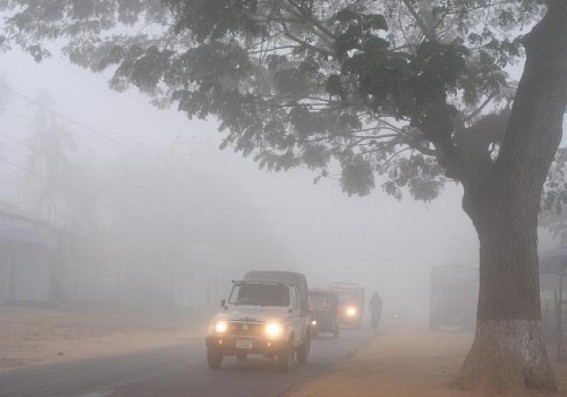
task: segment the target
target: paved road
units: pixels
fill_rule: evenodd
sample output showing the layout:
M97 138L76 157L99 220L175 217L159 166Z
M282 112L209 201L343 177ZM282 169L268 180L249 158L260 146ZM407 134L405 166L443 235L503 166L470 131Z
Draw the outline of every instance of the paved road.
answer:
M262 358L251 358L240 364L233 357L226 357L221 370L209 370L205 362L204 338L195 339L191 342L157 349L96 359L10 371L0 374L0 397L147 397L151 396L168 397L207 397L262 397L279 396L302 381L328 369L333 365L348 357L370 340L368 331L344 330L338 339L329 338L313 340L310 361L307 365L296 365L293 373L283 374L277 372L276 362Z

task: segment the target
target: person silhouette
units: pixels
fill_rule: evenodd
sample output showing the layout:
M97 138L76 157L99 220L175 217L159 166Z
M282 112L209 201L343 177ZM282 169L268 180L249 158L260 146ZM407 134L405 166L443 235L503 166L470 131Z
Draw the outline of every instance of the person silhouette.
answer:
M378 327L380 321L382 309L382 300L378 293L375 291L370 300L369 304L371 319L371 324L373 331L376 331Z

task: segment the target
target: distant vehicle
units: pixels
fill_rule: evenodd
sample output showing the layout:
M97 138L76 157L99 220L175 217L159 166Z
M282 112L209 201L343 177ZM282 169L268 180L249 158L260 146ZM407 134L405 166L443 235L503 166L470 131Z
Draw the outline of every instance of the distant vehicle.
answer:
M430 329L434 330L438 330L443 326L457 327L468 330L473 330L476 322L476 308L478 296L478 268L469 267L454 265L445 265L432 268L431 275L431 296Z
M356 328L360 328L362 323L365 306L365 289L356 283L335 282L330 285L329 289L337 294L339 299L339 324L342 326L348 326Z
M222 310L212 320L206 340L207 352L207 361L210 368L216 369L221 367L224 356L236 356L239 361L244 361L249 354L256 354L273 359L277 359L280 371L288 372L292 369L295 356L299 363L307 363L311 340L310 326L311 322L307 297L307 283L304 275L300 273L273 271L254 271L246 274L243 280L233 282L233 287L228 299L221 302Z
M339 321L338 317L339 311L339 306L338 295L334 292L330 290L320 289L309 290L309 305L311 312L311 328L312 336L319 336L322 334L332 334L336 338L339 334Z

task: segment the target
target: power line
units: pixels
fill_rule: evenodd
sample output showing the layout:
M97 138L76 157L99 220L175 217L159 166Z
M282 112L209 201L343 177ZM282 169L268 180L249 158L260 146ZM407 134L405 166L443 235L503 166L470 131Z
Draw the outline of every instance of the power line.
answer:
M65 185L54 181L31 170L1 156L0 157L0 162L8 165L16 169L36 178L44 181L53 186L57 187L74 195L79 196L87 201L99 206L104 209L113 211L111 204L104 200L104 196L99 196L98 199L82 191L71 188Z
M13 116L26 120L33 125L40 127L45 127L45 125L32 118L28 116L14 111L10 109L6 109L2 111ZM94 149L91 145L87 143L85 146L84 142L82 145L84 149L94 151ZM22 152L22 154L28 154Z
M54 58L51 60L55 62L53 63L58 66L72 74L77 78L85 82L98 90L105 95L118 103L127 107L131 110L136 112L140 110L131 104L121 99L121 96L120 97L113 93L113 91L109 89L109 87L103 85L95 82L91 80L79 73L74 69L70 67L62 62ZM123 93L120 95L125 95L131 98L131 96L126 93Z
M123 98L128 98L133 101L137 100L127 92L123 92L118 94L107 86L94 81L86 77L77 70L55 58L52 60L54 65L58 66L72 74L76 78L85 82L98 90L106 96L124 107L128 109L128 111L139 113L141 110L140 106L124 100ZM152 123L156 128L159 128L153 120ZM147 126L147 122L142 122L145 126ZM140 120L136 119L140 124Z
M71 193L76 194L82 196L86 198L90 201L93 201L93 198L81 191L72 189L67 186L58 183L45 177L26 168L20 165L5 158L0 156L0 161L30 175L43 180L50 184L63 189Z
M71 123L120 147L140 154L146 154L145 152L135 147L125 143L105 134L74 119L73 118L55 110L52 110L54 114L62 119L66 120ZM27 102L39 107L45 107L41 102L30 97L22 93L17 91L10 87L0 83L0 87L22 98L27 101Z

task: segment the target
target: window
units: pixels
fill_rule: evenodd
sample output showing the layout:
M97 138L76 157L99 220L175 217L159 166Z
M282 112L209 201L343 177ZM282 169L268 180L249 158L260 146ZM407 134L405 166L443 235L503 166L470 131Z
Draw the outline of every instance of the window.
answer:
M285 307L290 306L291 301L289 287L284 285L276 284L244 283L234 285L229 299L229 303L237 305L277 306Z
M296 310L300 309L299 301L297 292L295 288L291 288L292 302L293 303L292 308Z

